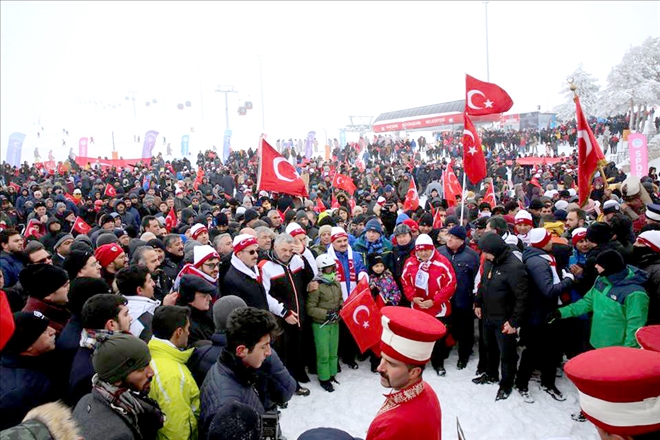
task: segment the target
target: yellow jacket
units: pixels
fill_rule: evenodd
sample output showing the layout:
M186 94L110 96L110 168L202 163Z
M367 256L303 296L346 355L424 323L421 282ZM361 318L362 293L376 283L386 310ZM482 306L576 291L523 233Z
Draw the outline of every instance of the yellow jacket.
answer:
M164 426L158 431L158 440L180 440L187 439L196 440L198 436L197 429L197 422L200 410L200 391L186 364L195 349L181 351L168 341L152 337L148 344L152 359L150 364L154 372L149 396L157 401L165 416Z

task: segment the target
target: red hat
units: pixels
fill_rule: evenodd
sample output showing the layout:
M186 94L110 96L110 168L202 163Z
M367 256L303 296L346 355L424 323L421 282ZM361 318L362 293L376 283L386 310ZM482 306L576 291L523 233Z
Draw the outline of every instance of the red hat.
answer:
M521 224L533 225L533 219L531 215L528 211L522 210L520 210L514 217L516 225Z
M576 246L579 241L586 239L587 229L588 228L581 227L574 229L572 233L572 242L573 246Z
M250 246L254 245L258 245L257 239L253 236L248 234L242 234L235 237L233 242L234 254L236 254L241 251Z
M413 232L417 232L419 231L419 227L418 223L411 219L407 219L402 222L402 223L408 226Z
M94 255L97 260L104 269L125 251L117 244L106 244L101 246L96 249Z
M306 232L298 223L292 222L286 227L286 233L287 233L294 237L298 235L306 235Z
M543 228L533 228L529 233L530 246L541 249L549 243L551 239L551 235L547 229Z
M582 411L591 422L608 433L623 436L635 436L660 431L660 353L627 347L607 347L586 352L577 356L566 363L564 370L567 376L577 387Z
M204 232L208 233L208 229L203 225L198 223L191 227L191 239L196 240L199 235Z
M331 232L331 241L333 242L338 239L344 237L344 238L348 238L348 236L344 229L340 227L332 227Z
M415 250L430 250L435 249L433 242L430 236L426 234L420 234L417 238L415 242Z
M650 325L638 329L635 335L638 343L643 349L658 352L660 353L660 325Z
M447 331L445 326L431 315L417 310L402 307L386 306L381 309L383 329L380 346L382 353L407 364L418 365L424 365L429 361L436 341L443 337Z

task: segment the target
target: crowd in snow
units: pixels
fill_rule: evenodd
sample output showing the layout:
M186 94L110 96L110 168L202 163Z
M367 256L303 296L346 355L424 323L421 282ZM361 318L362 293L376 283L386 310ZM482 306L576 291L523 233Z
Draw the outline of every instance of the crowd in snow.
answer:
M424 139L396 141L383 137L331 149L333 158L306 160L291 147L280 146L284 157L296 156L296 169L309 188L309 199L257 189L258 156L251 151L233 152L225 165L212 151L199 155L194 166L188 159L168 161L156 156L148 163L122 169L68 164L64 172L3 164L0 193L0 302L3 328L0 332L0 428L7 439L41 431L53 438L118 439L213 439L279 437L277 417L291 399L305 399L311 392L304 384L317 379L325 391L332 392L341 380L341 370L359 368L357 361L367 359L384 386L418 395L425 361L431 363L425 374L448 376L445 363L451 350L458 352L457 369L466 369L470 358L479 358L473 385L499 383L494 400L506 400L514 391L534 405L528 383L538 377L545 392L559 402L565 398L554 382L566 359L607 347L628 347L639 352L638 329L660 323L660 196L655 169L642 179L626 175L611 164L595 179L589 201L580 207L575 189L577 161L575 153L556 164L532 168L513 165L510 179L505 161L533 151L527 146L539 143L538 131L486 131L483 136L490 177L481 185L467 187L464 201L445 196L448 157L460 157L458 133L444 133L435 143ZM375 346L362 352L340 311L363 279L378 307L411 308L441 323L429 358L395 375L394 361ZM575 142L575 123L541 131L540 142L553 146L553 139ZM615 118L594 124L596 135L621 135L626 120ZM380 427L373 424L366 439L414 438ZM353 438L337 430L313 430L299 438ZM414 186L427 197L415 206ZM463 172L459 160L452 167L460 182ZM416 379L397 385L398 374ZM635 439L651 434L641 429Z

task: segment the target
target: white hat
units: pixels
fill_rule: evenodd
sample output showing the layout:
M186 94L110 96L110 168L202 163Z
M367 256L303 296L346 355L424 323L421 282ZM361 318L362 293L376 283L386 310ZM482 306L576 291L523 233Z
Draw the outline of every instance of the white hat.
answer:
M198 268L206 261L212 258L220 258L218 253L209 245L204 245L200 246L195 246L193 249L193 265Z
M542 248L551 240L551 236L549 232L544 228L533 228L529 233L529 240L531 247Z
M641 190L641 183L639 178L631 175L625 179L621 185L621 192L624 197L631 197L640 194Z
M607 214L612 213L619 212L620 210L620 205L617 201L613 200L607 200L603 205L603 213Z
M533 221L532 216L528 211L524 210L520 210L515 216L515 224L524 224L533 225Z
M348 238L348 236L344 229L340 227L332 227L331 232L331 241L333 242L337 239L344 237Z
M549 190L544 193L545 198L546 197L548 197L552 199L558 192L557 190Z
M570 196L573 197L577 195L577 193L575 189L573 188L569 188L568 191Z
M564 210L568 207L569 203L567 201L563 200L559 200L554 205L557 210Z
M197 223L192 226L190 230L192 239L196 240L199 235L200 234L204 232L208 232L208 229L203 225L199 223Z
M577 227L579 228L575 228L572 232L571 235L573 246L577 245L578 242L586 238L587 230L587 228L583 227Z
M418 250L425 250L434 249L433 241L431 237L427 234L420 234L415 241L415 249Z
M655 251L656 252L660 253L660 231L653 230L651 231L646 231L640 234L637 239L639 241Z
M236 216L243 215L245 214L246 210L246 208L242 206L240 206L236 208Z
M235 237L233 241L234 254L236 254L241 251L250 246L255 245L259 245L256 239L253 235L247 234L240 234Z
M286 227L285 232L287 233L294 237L298 235L306 235L306 231L297 223L296 222L292 222Z
M386 200L383 196L379 196L381 197L378 197L377 202L378 205L383 206L385 204Z

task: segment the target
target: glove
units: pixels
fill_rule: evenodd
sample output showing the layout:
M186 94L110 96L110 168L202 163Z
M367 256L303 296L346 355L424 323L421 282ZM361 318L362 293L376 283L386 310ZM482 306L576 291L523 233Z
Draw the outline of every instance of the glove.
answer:
M551 324L560 319L561 319L561 313L558 311L560 310L556 310L554 311L548 315L547 319L547 323L550 324Z
M562 269L562 279L569 278L574 281L575 278L573 274L570 272L564 269Z
M326 320L327 321L331 322L335 322L339 320L341 318L340 317L337 311L332 309L327 311Z

